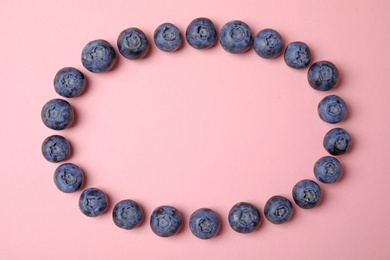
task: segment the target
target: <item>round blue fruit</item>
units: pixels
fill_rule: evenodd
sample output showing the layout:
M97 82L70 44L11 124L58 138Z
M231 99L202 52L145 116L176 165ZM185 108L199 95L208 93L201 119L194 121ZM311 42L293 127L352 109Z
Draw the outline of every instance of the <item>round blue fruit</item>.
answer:
M96 188L88 188L81 193L79 201L79 207L82 213L89 217L93 217L98 216L105 212L108 206L108 199L105 193L102 191Z
M117 39L117 43L118 49L122 56L126 58L131 60L135 60L143 58L147 53L149 49L149 44L148 40L143 31L137 28L129 28L122 31Z
M182 43L182 36L178 28L174 25L170 23L164 23L157 27L155 31L154 32L154 42L157 47L161 50L167 52L172 52L177 50L181 47Z
M122 200L116 204L113 210L112 217L115 224L117 226L121 228L129 230L139 226L143 220L144 216L142 208L134 201L132 200Z
M114 65L116 61L116 54L115 50L112 45L108 42L104 40L99 39L90 42L83 48L81 58L82 63L85 68L89 71L95 73L99 73L109 71Z
M335 65L332 63L328 61L319 61L312 64L309 69L308 72L307 76L309 84L313 89L321 91L327 91L333 89L338 84L339 78L339 74L337 69Z
M293 187L292 194L294 200L296 204L300 207L304 209L310 209L316 206L320 203L322 196L322 194L320 186L315 182L314 181L305 179L300 181Z
M192 213L190 217L189 224L190 229L194 236L195 236L201 239L209 239L217 235L220 229L220 221L218 217L214 211L210 209L206 208L201 208Z
M55 184L60 191L67 193L71 193L77 191L82 187L84 180L84 175L82 170L77 166L71 163L66 163L61 165L55 170L53 179Z
M283 49L283 43L281 35L276 31L272 29L264 29L257 33L257 34L254 39L254 50L260 57L268 59L274 58L280 55Z
M282 196L277 195L270 198L266 203L264 209L264 214L268 221L269 221L274 224L281 224L289 220L291 217L293 213L293 206L290 200Z
M62 130L70 126L73 121L74 117L74 111L70 104L66 100L58 99L52 99L46 103L43 107L41 111L41 118L44 124L49 128L55 130Z
M346 153L350 148L352 141L350 136L348 132L341 128L333 128L327 133L326 134L323 141L323 145L326 150L332 155L340 155Z
M301 69L305 67L310 63L311 59L311 55L309 47L304 43L302 42L290 42L292 43L288 44L285 50L284 55L284 59L286 64L290 67L294 69Z
M321 158L315 163L314 168L314 174L317 180L323 183L328 184L334 183L340 179L342 175L342 167L340 163L335 157L330 156L326 156Z
M72 98L80 95L83 91L86 85L86 79L83 73L75 68L71 67L65 67L58 71L55 76L54 81L54 89L60 96L68 98Z
M153 211L150 220L150 226L152 230L157 236L164 237L169 237L174 235L178 233L182 226L182 216L180 212L176 208L169 206L160 206Z
M343 99L335 95L329 95L324 98L319 102L318 109L318 113L320 118L324 121L328 123L334 124L339 122L341 121L346 117L347 113L347 108L346 104Z
M188 26L186 30L186 40L193 48L198 49L206 49L211 47L215 45L217 38L217 33L213 23L210 19L204 18L197 18L191 22Z
M235 54L242 53L249 49L253 42L252 35L249 26L241 21L235 20L227 23L221 28L219 40L221 45L225 51Z
M65 160L69 157L71 152L71 148L69 143L63 136L57 135L53 135L48 137L43 141L41 148L42 153L45 159L51 162L57 163Z
M256 230L259 226L261 222L261 216L257 208L253 205L245 202L241 202L234 205L229 212L228 219L229 224L234 231L241 233L250 233Z

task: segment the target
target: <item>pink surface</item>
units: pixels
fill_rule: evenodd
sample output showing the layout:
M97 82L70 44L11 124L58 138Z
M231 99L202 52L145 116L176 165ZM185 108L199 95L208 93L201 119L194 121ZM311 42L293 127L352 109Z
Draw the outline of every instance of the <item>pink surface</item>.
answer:
M387 167L390 143L389 127L390 93L388 83L390 35L388 31L390 6L388 1L254 1L246 0L228 4L223 1L60 1L3 1L0 11L1 83L0 121L2 125L0 139L1 190L0 259L239 259L390 259L389 191L390 177ZM155 47L152 40L154 30L160 23L173 22L184 34L187 26L193 19L204 16L213 20L218 30L228 21L238 19L247 23L254 34L265 28L273 28L280 32L285 42L304 41L311 47L314 61L330 60L339 68L341 81L337 88L327 93L315 91L307 84L306 70L296 71L286 66L282 57L272 60L263 60L251 50L239 56L226 53L219 44L205 52L196 50L186 44L177 53L164 53ZM291 188L301 179L315 179L312 170L315 161L327 153L322 146L323 135L334 126L321 122L316 111L318 102L329 93L339 95L348 103L349 113L347 120L337 125L346 129L353 137L353 147L349 153L338 158L346 171L340 182L330 185L321 184L325 197L318 208L306 210L296 207L292 220L282 225L273 225L264 218L261 226L256 232L246 235L236 233L228 226L227 213L236 202L243 201L253 203L262 211L266 200L273 195L282 195L291 199ZM53 172L58 165L47 162L41 155L40 148L43 138L56 133L70 140L74 152L68 161L79 165L85 172L87 179L86 187L96 187L105 191L110 199L110 208L104 215L94 218L83 216L77 205L80 192L72 194L61 193L53 184ZM115 44L120 32L129 27L138 27L146 33L152 47L149 55L141 61L130 61L120 56L117 66L110 72L98 75L87 72L81 65L80 56L82 48L89 41L101 38ZM52 88L55 72L66 66L73 66L84 72L90 84L82 96L68 100L76 110L77 119L73 127L57 133L45 127L40 118L40 110L47 100L59 97ZM153 234L149 226L149 217L154 208L164 204L174 206L181 211L185 220L183 230L172 238L160 238ZM222 229L218 237L205 241L193 237L187 225L190 213L201 207L213 208L222 219ZM113 205L123 199L134 199L142 205L147 219L138 229L128 231L117 228L110 217Z

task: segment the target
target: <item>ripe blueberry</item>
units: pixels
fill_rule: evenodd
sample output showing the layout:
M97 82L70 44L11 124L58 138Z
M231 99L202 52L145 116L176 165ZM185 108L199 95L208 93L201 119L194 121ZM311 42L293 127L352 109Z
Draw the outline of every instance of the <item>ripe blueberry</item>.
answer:
M304 209L308 209L312 208L316 206L320 203L322 195L321 189L319 185L315 182L311 180L301 180L293 187L292 194L294 200L296 204L300 207Z
M346 153L349 149L352 143L351 138L348 132L341 128L333 128L326 134L323 141L323 145L326 150L332 155L340 155Z
M168 237L172 236L176 234L180 231L182 224L182 217L180 212L176 208L169 206L160 206L153 211L150 220L150 226L152 230L157 236L164 237Z
M284 55L284 59L286 64L290 67L296 69L300 69L306 67L310 63L311 59L311 55L309 47L304 43L302 42L290 42L292 43L288 44L285 50Z
M50 162L60 162L67 159L70 155L71 149L69 142L62 136L58 135L54 135L47 137L43 142L41 148L44 158Z
M44 124L49 128L56 130L62 130L70 126L73 121L74 117L74 111L70 104L66 101L61 99L52 99L46 103L43 107L41 111L41 118Z
M102 191L96 188L88 188L81 193L79 201L79 207L82 213L89 217L94 217L100 215L105 212L108 206L108 199L105 193Z
M84 180L84 175L82 170L77 166L71 163L66 163L57 167L57 168L54 173L54 182L58 189L63 192L67 193L71 193L77 191L82 187Z
M241 21L235 20L227 23L221 28L219 40L221 45L225 51L235 54L242 53L249 49L253 42L252 35L249 26Z
M210 209L206 208L201 208L192 213L191 217L190 215L189 225L191 232L197 237L201 239L209 239L217 235L220 229L220 221L218 217L214 211Z
M291 217L293 213L293 207L291 201L286 198L282 196L277 195L270 198L266 203L264 209L264 214L268 221L269 220L271 223L276 224L281 224L289 220Z
M198 49L206 49L212 47L215 43L217 39L217 34L216 30L212 21L206 18L197 18L190 23L186 30L186 40L193 48Z
M309 69L308 72L307 76L309 84L313 89L321 91L327 91L333 89L337 84L339 80L339 74L337 69L335 65L332 63L328 61L319 61L312 64Z
M154 42L157 47L161 50L167 52L172 52L178 50L182 44L182 36L178 28L174 25L170 23L164 23L157 27L155 31L154 32Z
M117 40L117 44L119 52L126 58L132 60L140 59L146 55L149 49L149 44L148 40L145 35L140 29L136 28L129 28L121 32Z
M315 163L314 168L314 174L317 179L318 180L323 183L330 184L335 182L340 179L340 178L342 174L342 167L340 163L335 157L330 156L326 156L321 158Z
M255 206L249 203L244 202L240 202L233 206L229 212L228 221L232 229L237 232L242 233L249 233L255 231L259 227L261 220L261 216L259 212Z
M65 67L58 71L54 79L54 88L57 93L61 96L68 98L72 98L80 95L83 91L85 87L86 83L86 79L83 73L75 68L71 67Z
M279 33L276 31L272 29L264 29L257 33L256 37L254 39L254 50L260 57L268 59L273 58L274 58L280 55L283 49L283 42L281 37Z
M83 48L81 58L82 63L85 68L91 72L95 73L99 73L103 72L108 71L114 66L116 59L116 54L115 50L110 43L104 40L99 39L90 42Z
M140 225L144 217L143 211L142 209L135 201L131 200L122 200L116 204L113 210L112 216L113 220L116 225L117 226L121 228L130 230Z
M318 106L318 113L320 118L324 121L328 123L334 124L339 122L341 121L346 117L347 113L347 108L346 104L343 99L335 95L330 95L328 96L327 96L321 100Z

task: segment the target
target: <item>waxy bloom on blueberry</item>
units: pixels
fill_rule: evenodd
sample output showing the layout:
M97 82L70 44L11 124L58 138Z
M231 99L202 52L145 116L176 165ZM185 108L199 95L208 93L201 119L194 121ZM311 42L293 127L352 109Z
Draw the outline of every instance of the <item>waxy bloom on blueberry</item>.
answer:
M229 224L234 231L241 233L249 233L255 231L259 226L261 222L261 216L259 212L255 206L249 203L241 202L234 205L229 212L228 219Z
M276 224L281 224L289 220L291 217L293 213L293 207L291 201L286 198L282 196L278 195L271 197L266 203L264 209L264 214L268 221L269 220L271 223Z
M154 210L150 218L150 226L152 230L157 236L164 237L169 237L174 235L178 233L182 226L182 217L180 212L176 208L169 206L160 206Z
M61 165L55 170L54 175L54 182L58 189L63 192L67 193L71 193L77 191L82 187L84 180L84 176L83 172L77 165L70 163L66 163Z
M53 135L48 137L43 141L41 148L42 154L46 160L50 162L54 162L54 163L63 161L67 159L70 155L71 149L69 142L63 136L57 135Z
M202 208L197 210L190 216L189 225L190 229L194 236L195 236L201 239L209 239L217 235L220 229L220 222L219 218L216 213L212 210L207 208Z
M91 72L95 73L99 73L103 72L108 71L113 67L116 61L116 54L115 50L110 43L104 40L98 39L100 40L95 40L90 42L83 48L81 57L82 63L85 68Z
M84 190L80 196L79 201L79 207L82 213L89 217L93 217L98 216L105 212L108 206L108 199L105 193L102 191L96 188L89 188L85 190Z
M308 72L307 76L309 84L313 89L321 91L327 91L333 89L338 84L339 78L339 74L337 69L335 65L332 63L328 61L319 61L312 64L309 69Z
M308 209L312 208L316 206L320 203L322 196L322 192L320 186L315 182L314 181L305 179L300 181L293 187L292 194L294 200L296 204L300 207L304 209Z

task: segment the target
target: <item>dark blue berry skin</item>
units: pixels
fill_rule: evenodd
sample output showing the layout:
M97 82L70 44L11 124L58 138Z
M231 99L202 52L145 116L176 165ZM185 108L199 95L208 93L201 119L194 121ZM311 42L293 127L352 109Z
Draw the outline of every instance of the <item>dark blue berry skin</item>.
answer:
M50 162L57 163L65 160L69 157L71 152L71 148L69 143L63 136L57 135L53 135L48 137L43 141L41 148L44 158Z
M314 174L317 180L323 183L328 184L334 183L340 179L342 175L342 167L340 163L335 157L330 156L326 156L321 158L315 163L314 168Z
M301 69L305 67L310 63L311 59L311 55L309 47L304 43L302 42L290 42L292 43L288 44L285 50L284 55L284 59L286 64L290 67L296 69Z
M71 193L77 191L82 187L84 180L84 175L82 170L77 166L71 163L66 163L61 165L55 170L53 178L55 184L60 191L67 193Z
M89 217L95 217L100 215L105 212L108 206L108 199L105 193L102 191L96 188L89 188L85 190L84 190L80 196L79 203L79 207L82 213Z
M118 49L122 56L126 58L131 60L135 60L143 58L147 53L149 49L149 44L148 40L143 31L137 28L128 28L120 33L119 38L118 36L117 43Z
M62 130L70 126L73 121L74 117L74 111L70 104L66 101L61 99L54 99L47 102L43 107L41 111L41 118L44 124L49 128L55 130Z
M152 230L157 236L164 237L168 237L172 236L176 234L180 231L182 224L182 216L180 212L176 208L169 206L160 206L154 210L150 218L150 226Z
M217 38L217 33L215 27L213 23L210 19L204 18L197 18L190 23L186 30L186 40L193 48L198 49L207 49L215 45Z
M201 239L209 239L217 235L220 229L220 221L218 217L214 211L210 209L206 208L202 208L197 210L190 216L189 225L190 229L194 236L195 236Z
M272 29L264 29L257 33L256 37L254 39L254 50L260 57L268 59L274 58L280 55L283 49L283 43L281 35L276 31Z
M134 201L132 200L122 200L116 204L113 210L112 217L115 224L117 226L120 228L129 230L139 226L143 220L144 216L142 208Z
M269 221L274 224L281 224L289 220L291 217L293 213L293 206L290 200L282 196L277 195L270 198L266 203L264 209L264 214L268 221Z
M321 91L327 91L333 89L338 84L339 78L339 74L337 69L335 65L332 63L328 61L319 61L312 64L309 69L308 72L307 76L309 84L313 89Z
M251 46L253 42L252 34L248 25L241 21L235 20L227 23L223 26L220 32L219 40L221 45L225 51L235 54L242 53L248 50Z
M304 209L310 209L316 206L320 203L322 195L321 189L319 185L315 182L311 180L301 180L293 187L292 194L294 200L296 204L300 207Z
M112 45L108 42L104 40L99 39L90 42L83 48L81 58L83 66L89 71L95 73L99 73L109 71L114 65L116 61L116 54L115 50Z
M323 145L326 150L332 155L340 155L346 153L350 148L352 142L349 133L344 130L345 129L339 128L333 128L326 134L323 141Z
M60 96L68 98L72 98L80 95L83 91L86 85L86 79L83 73L75 68L71 67L65 67L58 71L54 79L54 89Z
M155 31L154 32L154 42L157 47L161 50L167 52L173 52L179 49L182 44L183 41L182 36L178 28L174 25L170 23L164 23L157 27Z
M318 109L318 114L320 118L324 121L328 123L334 124L339 122L341 121L346 117L347 113L347 108L346 104L343 99L335 95L329 95L324 98L319 102Z
M257 208L253 205L249 203L244 202L240 202L233 206L229 212L228 221L230 225L233 230L239 233L250 233L256 230L259 226L261 222L261 216Z

